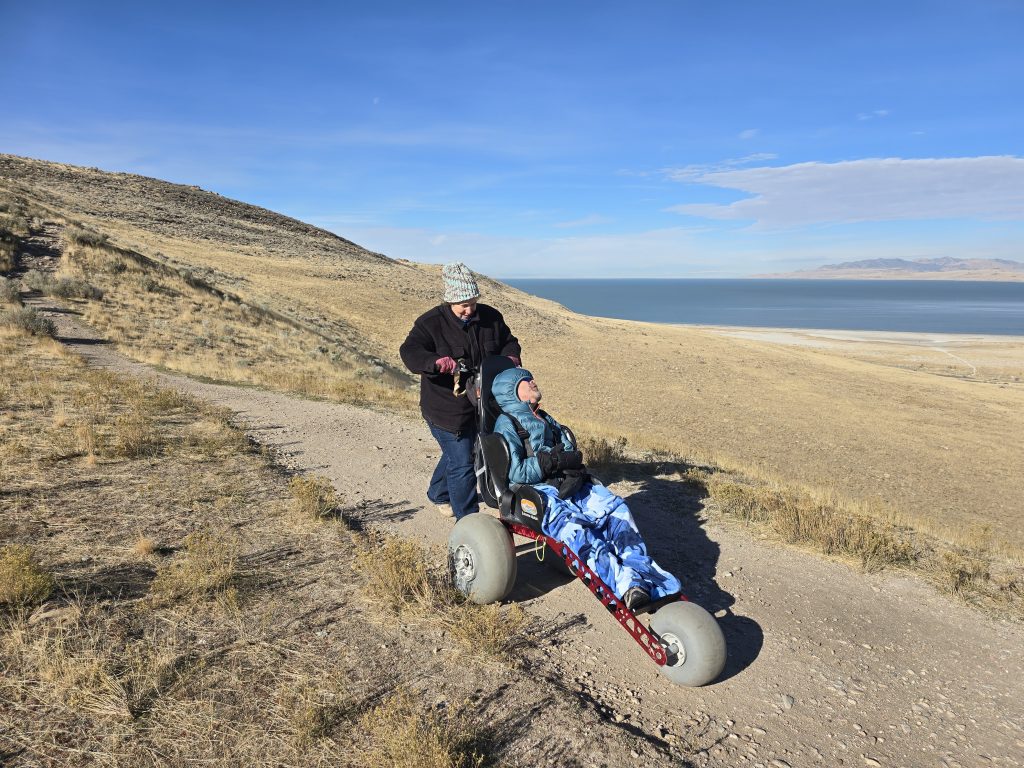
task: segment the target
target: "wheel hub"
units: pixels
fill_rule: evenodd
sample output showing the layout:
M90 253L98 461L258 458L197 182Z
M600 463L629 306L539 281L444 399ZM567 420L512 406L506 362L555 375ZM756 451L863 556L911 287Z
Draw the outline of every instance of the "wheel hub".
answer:
M475 577L475 565L472 552L469 548L464 545L460 545L455 551L453 555L453 566L456 585L461 591L466 591L465 589L472 582Z
M686 652L683 644L676 635L666 632L660 636L661 643L665 648L667 657L666 662L666 666L674 667L684 665L686 658Z

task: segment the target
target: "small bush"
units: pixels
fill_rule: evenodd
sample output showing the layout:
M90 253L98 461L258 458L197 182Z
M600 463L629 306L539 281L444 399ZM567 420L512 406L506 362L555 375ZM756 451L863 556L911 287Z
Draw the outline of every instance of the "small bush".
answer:
M48 293L52 286L53 281L51 276L37 269L31 269L22 278L22 285L29 290L36 291L43 293Z
M366 764L372 768L477 768L485 763L486 757L482 750L482 737L471 726L466 717L449 709L442 712L433 711L404 691L400 691L381 705L366 713L360 722L361 730L368 735L373 748L363 753Z
M428 566L422 548L414 542L390 537L379 546L366 546L357 553L357 567L366 579L367 592L397 613L413 605L432 602L433 587Z
M217 537L209 531L204 530L189 535L185 540L185 556L159 569L151 585L151 592L160 600L196 599L223 594L233 591L240 574L237 565L237 544L233 541Z
M69 243L88 247L101 248L109 245L109 238L107 235L83 228L84 227L70 226L65 231L65 238Z
M115 424L115 436L111 451L111 455L132 458L140 458L158 455L163 448L165 440L158 427L154 422L140 414L132 414L118 419Z
M50 295L60 298L77 298L93 300L101 300L103 296L103 291L83 280L74 278L59 278L51 283L46 291Z
M339 503L336 492L330 481L322 477L310 477L296 476L291 479L289 486L293 499L291 510L295 518L316 521L338 516Z
M140 535L133 546L133 552L140 557L147 557L152 555L156 552L157 546L153 539Z
M627 444L626 438L620 437L612 441L602 437L592 437L584 436L579 438L578 445L587 466L593 469L610 469L627 463L628 459L625 452Z
M56 333L56 327L52 320L43 316L34 308L22 307L0 315L0 325L5 325L27 334L35 336L46 336L53 337Z
M395 612L427 617L435 623L441 625L462 644L466 652L509 662L527 641L525 631L531 622L528 616L518 605L506 610L496 605L481 606L467 601L454 587L447 569L429 567L424 549L414 542L388 537L378 544L363 541L357 553L357 567L365 579L366 590L376 600Z
M0 277L0 302L11 303L20 303L20 296L18 286L16 282L7 278Z
M0 550L0 604L15 607L29 607L44 602L53 591L54 577L41 568L33 552L29 547L21 545L11 545Z
M947 551L942 553L942 567L947 580L945 586L949 593L961 599L978 590L978 585L989 581L991 577L991 563L987 558L971 552L957 552Z

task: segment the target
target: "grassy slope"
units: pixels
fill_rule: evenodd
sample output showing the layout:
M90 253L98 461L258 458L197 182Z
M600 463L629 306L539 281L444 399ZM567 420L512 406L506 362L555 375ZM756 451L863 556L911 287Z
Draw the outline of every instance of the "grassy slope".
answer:
M810 349L776 347L718 336L705 331L581 317L497 283L484 282L485 299L501 308L524 343L526 364L539 376L560 419L599 432L628 435L632 442L737 467L754 476L769 476L840 494L880 514L894 514L951 539L977 542L991 525L994 543L1011 549L1020 538L1024 490L1011 469L1024 463L1024 391L1017 385L986 384L884 366ZM0 173L33 199L65 215L92 223L121 245L190 268L253 305L265 305L342 340L351 354L378 358L398 372L397 348L414 317L436 301L437 268L388 259L301 223L194 189L137 177L0 157ZM122 339L127 353L146 358L160 353L156 339Z
M656 753L559 692L543 668L545 634L533 633L519 607L477 606L462 602L444 580L444 559L413 544L361 531L359 508L346 508L323 481L285 477L217 410L148 383L89 368L58 344L0 328L0 762L14 766L266 765L453 768L544 763L547 742L574 750L582 760L625 759L638 748L651 760L670 760L668 749ZM522 729L519 718L524 711L540 715L531 729Z

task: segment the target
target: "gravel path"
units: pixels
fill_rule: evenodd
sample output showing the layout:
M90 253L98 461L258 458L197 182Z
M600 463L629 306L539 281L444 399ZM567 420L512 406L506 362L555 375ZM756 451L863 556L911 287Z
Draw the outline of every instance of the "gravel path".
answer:
M622 727L656 742L680 742L692 749L697 766L933 766L937 768L1024 765L1024 639L1020 624L989 618L941 596L915 579L893 574L862 575L842 564L754 538L739 527L708 523L701 516L702 500L678 483L655 477L613 483L614 489L627 498L658 562L679 574L690 597L718 614L731 651L723 681L699 690L676 688L662 679L651 662L582 587L523 557L514 597L536 615L565 624L558 638L542 650L569 690ZM160 373L124 358L61 309L51 312L63 340L92 363L132 375L156 377L162 383L234 410L256 440L279 450L293 467L326 475L351 502L362 502L367 517L402 534L441 546L452 524L427 505L423 493L438 450L422 423L346 405L314 401L255 389L211 384Z

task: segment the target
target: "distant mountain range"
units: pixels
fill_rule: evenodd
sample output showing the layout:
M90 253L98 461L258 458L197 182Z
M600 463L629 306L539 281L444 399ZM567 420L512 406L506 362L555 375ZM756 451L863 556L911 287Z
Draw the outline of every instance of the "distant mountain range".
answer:
M755 276L766 278L876 279L928 279L1024 281L1024 262L1005 259L959 259L950 257L913 259L889 258L868 259L824 265L813 269L784 273L765 274Z

